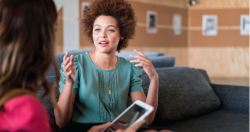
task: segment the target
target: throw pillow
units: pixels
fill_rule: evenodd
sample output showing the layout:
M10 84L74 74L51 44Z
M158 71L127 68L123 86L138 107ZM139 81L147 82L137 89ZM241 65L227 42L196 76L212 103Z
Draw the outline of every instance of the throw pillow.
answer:
M156 114L156 118L169 122L173 122L186 119L204 114L215 111L222 105L220 100L208 82L198 70L191 68L189 69L174 69L170 70L158 71L159 81L159 92L158 97L159 97L157 113ZM147 95L149 85L150 81L145 71L142 75L142 85L145 95Z

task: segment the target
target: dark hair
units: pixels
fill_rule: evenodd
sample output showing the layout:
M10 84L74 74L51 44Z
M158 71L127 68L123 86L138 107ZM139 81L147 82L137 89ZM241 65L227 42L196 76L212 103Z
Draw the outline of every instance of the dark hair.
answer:
M117 49L118 52L123 49L127 47L128 43L129 40L132 39L135 33L136 20L135 19L135 14L131 6L127 1L121 0L94 0L90 5L90 7L86 7L86 9L84 10L82 22L82 27L83 31L85 34L91 41L93 43L92 33L93 27L94 22L97 17L101 15L110 16L116 19L119 27L120 33L124 38L124 39L119 42Z
M55 42L54 28L57 18L57 13L56 8L52 0L0 0L0 109L6 101L18 95L30 93L36 95L40 87L44 88L44 93L42 97L48 95L51 90L51 94L52 103L56 106L55 94L54 92L57 84L59 80L59 70L56 63L54 55L54 40ZM56 80L54 83L52 90L50 89L50 85L46 78L47 71L52 64L56 72ZM23 92L12 92L16 90L21 91L23 90Z

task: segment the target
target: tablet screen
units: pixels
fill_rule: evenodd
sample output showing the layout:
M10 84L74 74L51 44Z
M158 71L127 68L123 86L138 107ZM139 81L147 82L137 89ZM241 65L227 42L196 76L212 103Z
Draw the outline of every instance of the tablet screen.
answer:
M146 111L145 109L136 104L135 104L118 119L107 129L106 128L105 132L114 131L116 131L118 129L125 129L132 125L133 123L137 121L137 119L139 119Z

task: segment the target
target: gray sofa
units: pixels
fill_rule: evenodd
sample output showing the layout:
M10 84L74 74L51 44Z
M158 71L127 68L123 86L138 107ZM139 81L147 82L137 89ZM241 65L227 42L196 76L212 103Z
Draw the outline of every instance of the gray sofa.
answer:
M149 127L160 129L166 129L178 132L249 132L249 87L212 84L205 70L186 67L174 67L174 57L164 55L160 53L155 53L154 56L150 56L149 58L158 72L159 78L159 100L158 109L154 121ZM142 86L145 94L147 95L148 88L150 80L142 68L143 73L142 76ZM42 100L50 116L54 122L53 108L51 103L47 103L49 99L49 95ZM50 68L47 78L50 83L53 83L54 79L54 70ZM77 55L88 51L83 51L75 50L68 53ZM57 54L56 57L59 65L62 61L62 56L65 54ZM127 58L126 53L121 52L124 58ZM63 131L63 129L59 129L56 125L56 131ZM38 95L41 95L44 91L40 90ZM59 93L57 89L56 94L58 100ZM127 51L127 55L132 53Z

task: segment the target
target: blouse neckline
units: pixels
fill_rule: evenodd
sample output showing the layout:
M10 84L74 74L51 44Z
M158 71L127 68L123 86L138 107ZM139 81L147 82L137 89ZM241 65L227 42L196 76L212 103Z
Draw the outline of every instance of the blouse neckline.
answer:
M119 57L118 57L116 66L112 69L107 70L105 69L100 68L94 64L90 57L88 52L84 53L87 54L88 57L87 57L91 63L92 66L98 69L102 69L100 70L105 71L107 72L115 70L118 66L120 59Z

